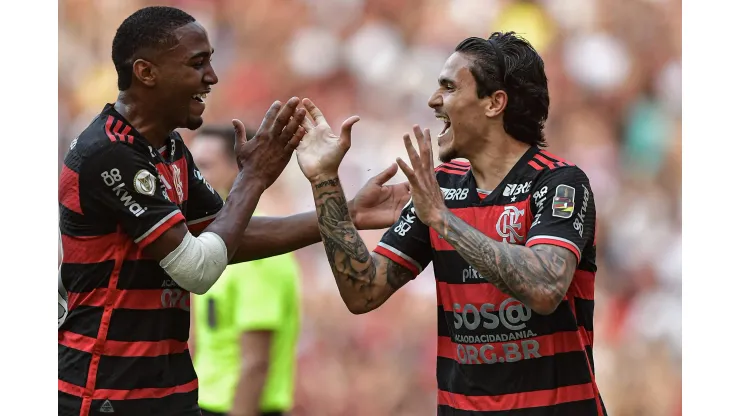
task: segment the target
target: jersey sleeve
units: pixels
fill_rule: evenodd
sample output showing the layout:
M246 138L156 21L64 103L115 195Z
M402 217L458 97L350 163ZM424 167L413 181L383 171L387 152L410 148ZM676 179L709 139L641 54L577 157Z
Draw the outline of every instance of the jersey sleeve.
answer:
M126 144L113 144L92 155L82 166L80 176L80 186L81 200L85 200L101 217L112 217L118 222L124 231L142 248L148 245L177 223L186 220L178 207L166 198L164 185L160 181L156 168L145 156Z
M387 230L374 250L374 252L388 258L413 272L415 276L421 273L432 260L432 253L429 228L418 219L415 213L413 202L411 200L402 211L400 217L393 226Z
M186 219L188 227L192 233L199 233L211 223L223 206L223 201L221 197L207 181L203 176L195 164L192 156L185 146L185 154L188 170L188 202L186 214Z
M540 244L547 244L559 246L572 251L580 262L582 252L594 238L596 213L592 190L586 174L577 167L564 167L545 173L533 186L534 193L531 202L531 212L535 213L533 221L529 231L526 246L530 247Z
M290 255L288 254L255 261L254 267L234 270L231 276L236 293L235 322L239 331L275 330L282 324L288 305L284 304L289 300L286 291L288 286L284 283L294 278L298 271L294 261Z

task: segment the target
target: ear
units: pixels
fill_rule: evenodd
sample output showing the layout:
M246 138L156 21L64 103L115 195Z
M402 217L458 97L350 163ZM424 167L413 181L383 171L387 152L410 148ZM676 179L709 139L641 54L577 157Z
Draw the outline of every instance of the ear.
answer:
M150 62L143 59L137 59L133 64L133 76L139 80L143 84L149 87L153 87L156 83L157 75L157 68Z
M490 96L486 106L486 116L492 118L497 116L503 114L508 102L508 96L506 92L502 90L497 90Z

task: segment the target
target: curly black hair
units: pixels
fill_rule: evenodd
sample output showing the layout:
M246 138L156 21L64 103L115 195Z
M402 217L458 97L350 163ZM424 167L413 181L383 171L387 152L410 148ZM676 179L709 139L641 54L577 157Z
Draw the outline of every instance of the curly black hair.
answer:
M173 46L176 41L173 32L184 25L194 22L195 18L180 9L161 6L154 6L140 9L125 19L118 28L114 37L112 47L112 59L118 75L118 87L120 91L124 91L131 87L133 79L133 62L141 57L140 55L143 49L157 49Z
M487 39L472 37L463 40L454 50L474 58L470 70L476 82L476 91L479 98L492 95L495 91L502 90L507 93L508 101L503 117L505 131L515 139L531 145L546 146L543 129L549 113L549 94L543 60L529 42L513 32L495 32Z

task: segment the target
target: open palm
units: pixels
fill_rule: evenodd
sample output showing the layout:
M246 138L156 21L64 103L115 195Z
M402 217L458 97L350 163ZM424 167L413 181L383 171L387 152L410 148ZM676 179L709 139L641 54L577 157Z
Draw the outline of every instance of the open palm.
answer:
M340 164L344 156L351 146L351 131L352 125L359 121L359 117L353 116L344 121L339 137L334 133L321 112L309 99L305 98L303 103L308 113L302 124L306 133L297 149L297 158L299 166L307 179L312 180L328 175L336 175Z

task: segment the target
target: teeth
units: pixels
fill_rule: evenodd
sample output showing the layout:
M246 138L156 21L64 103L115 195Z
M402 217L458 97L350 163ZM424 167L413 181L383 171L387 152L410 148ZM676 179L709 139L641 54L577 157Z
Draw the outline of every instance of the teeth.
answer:
M207 97L207 93L200 93L202 94L197 94L193 95L193 98L201 101L205 101L206 97Z
M442 121L447 123L449 122L449 118L445 116L439 115L437 115L436 118Z

